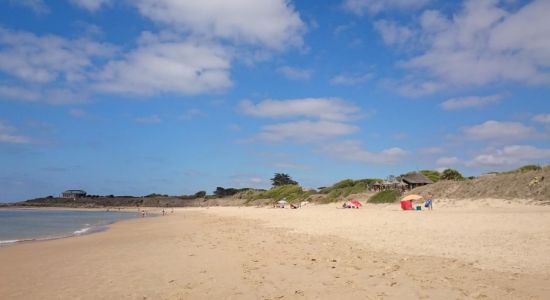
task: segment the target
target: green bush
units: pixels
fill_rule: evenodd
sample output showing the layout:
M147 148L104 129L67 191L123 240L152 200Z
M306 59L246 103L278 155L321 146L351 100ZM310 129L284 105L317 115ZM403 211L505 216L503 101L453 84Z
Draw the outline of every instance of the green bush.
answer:
M394 190L388 190L386 191L382 191L374 195L367 200L368 203L378 204L385 203L393 203L397 201L400 197L401 196L399 192Z
M453 180L457 181L464 180L464 178L460 172L456 170L452 169L447 169L442 172L441 177L442 180Z
M290 184L292 185L286 185L275 187L269 190L256 194L255 197L257 199L272 199L276 201L282 200L284 198L289 202L301 201L306 198L315 193L314 191L308 192L303 191L299 185Z
M329 187L325 187L320 189L320 193L328 195L324 199L325 203L333 202L344 197L346 197L352 194L363 193L367 191L369 184L378 181L382 181L379 179L363 179L359 180L345 179Z

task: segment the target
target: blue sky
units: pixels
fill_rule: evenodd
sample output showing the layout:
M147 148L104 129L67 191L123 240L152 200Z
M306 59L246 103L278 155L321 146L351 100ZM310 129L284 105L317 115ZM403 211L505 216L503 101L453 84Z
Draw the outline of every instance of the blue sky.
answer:
M286 172L305 187L324 186L346 178L382 178L414 170L455 168L467 175L510 169L530 163L547 164L550 160L550 23L550 1L509 1L363 0L306 1L268 0L209 1L147 0L123 1L103 0L0 0L0 202L57 194L66 189L83 189L92 194L141 195L155 192L177 195L224 187L269 187L274 172Z

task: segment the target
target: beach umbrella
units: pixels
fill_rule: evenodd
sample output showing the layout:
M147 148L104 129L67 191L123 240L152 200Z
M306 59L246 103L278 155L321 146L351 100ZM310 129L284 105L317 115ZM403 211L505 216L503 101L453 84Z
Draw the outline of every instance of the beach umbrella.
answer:
M419 195L413 194L409 195L408 195L401 199L401 201L403 201L418 200L423 199L423 197Z
M362 205L363 204L359 201L354 199L355 200L349 201L357 207L361 207Z

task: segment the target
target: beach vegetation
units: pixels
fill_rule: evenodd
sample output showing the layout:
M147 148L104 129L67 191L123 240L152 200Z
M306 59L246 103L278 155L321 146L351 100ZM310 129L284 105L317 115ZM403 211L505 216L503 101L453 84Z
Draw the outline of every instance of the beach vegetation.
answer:
M271 178L272 184L273 187L277 187L287 185L298 185L298 182L294 181L291 177L291 176L285 173L275 173L273 178Z
M327 202L331 202L337 199L348 196L352 194L365 193L368 189L369 185L375 182L382 181L381 179L362 179L358 180L347 179L340 181L329 187L325 187L320 189L320 193L326 195L325 199Z
M382 191L377 193L371 197L367 200L367 203L379 204L388 203L393 203L397 202L401 195L398 191L394 190L385 190L387 191Z
M419 173L425 176L430 179L434 183L440 180L441 180L441 173L435 170L431 170L425 169L426 170L414 171L408 172L404 174L402 174L396 178L395 179L399 181L400 180L405 177Z
M454 169L447 169L442 172L441 177L442 180L453 180L458 181L463 180L465 179L462 174L458 171Z
M315 194L315 191L304 191L299 185L293 184L287 184L289 185L278 186L266 191L261 192L253 194L254 200L263 199L271 199L275 201L284 200L290 202L294 202L303 200L312 195Z
M196 198L202 198L206 197L206 193L207 195L206 191L200 191L194 194L195 199Z
M542 170L542 167L538 165L525 165L515 170L511 171L511 173L521 173L533 171L537 171Z
M238 189L234 188L230 188L216 187L216 189L213 193L213 195L219 198L227 197L228 196L232 196L245 191L252 190L249 188L244 188Z
M418 172L422 174L425 176L435 183L441 179L441 173L435 170L421 170Z

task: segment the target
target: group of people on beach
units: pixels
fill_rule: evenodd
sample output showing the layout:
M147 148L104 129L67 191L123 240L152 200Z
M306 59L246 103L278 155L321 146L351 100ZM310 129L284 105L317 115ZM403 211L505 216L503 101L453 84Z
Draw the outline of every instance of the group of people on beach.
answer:
M147 216L147 211L143 209L140 211L141 215L142 218ZM167 210L163 209L162 210L162 215L165 216L168 214ZM174 213L174 208L171 208L171 212L169 213ZM139 207L138 210L139 212Z

